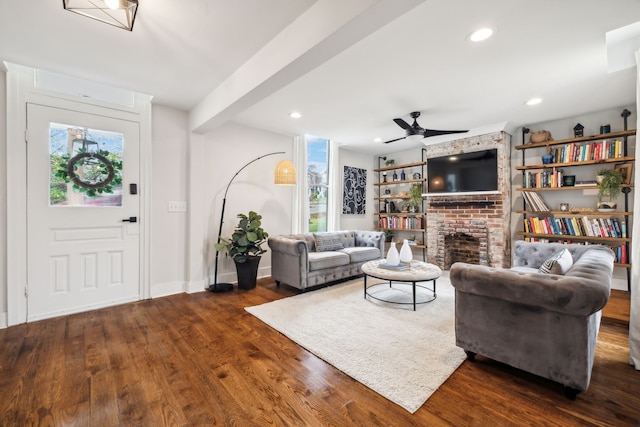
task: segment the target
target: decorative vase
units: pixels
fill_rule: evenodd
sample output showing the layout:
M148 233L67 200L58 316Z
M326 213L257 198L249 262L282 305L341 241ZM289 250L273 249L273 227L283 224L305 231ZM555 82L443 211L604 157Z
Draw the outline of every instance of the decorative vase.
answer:
M597 210L601 212L612 212L616 210L617 208L617 203L615 199L606 198L597 202Z
M400 264L400 256L398 251L396 247L396 242L390 242L390 247L387 253L386 261L388 265L396 266Z
M254 289L256 287L257 277L258 268L261 257L259 256L249 256L247 260L242 263L235 261L238 281L238 288L246 290Z
M407 239L404 239L403 244L401 248L399 256L400 256L400 263L406 264L410 264L413 258L413 255Z

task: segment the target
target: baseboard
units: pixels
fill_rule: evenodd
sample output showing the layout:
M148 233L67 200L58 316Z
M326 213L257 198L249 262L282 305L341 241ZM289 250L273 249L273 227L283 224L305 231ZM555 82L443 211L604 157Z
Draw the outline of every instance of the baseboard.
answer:
M8 314L7 312L3 312L1 313L0 314L0 329L4 329L8 327Z
M191 293L202 292L209 288L208 287L209 285L205 283L205 280L200 280L196 281L192 281L188 282L186 290L187 293Z
M181 282L177 281L175 282L168 282L156 284L151 285L151 298L157 298L180 293L184 293L186 288L186 282Z

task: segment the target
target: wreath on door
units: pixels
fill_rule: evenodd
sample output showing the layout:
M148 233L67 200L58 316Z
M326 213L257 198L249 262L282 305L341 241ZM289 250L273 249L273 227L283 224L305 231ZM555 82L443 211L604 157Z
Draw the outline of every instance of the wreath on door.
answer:
M64 165L57 170L55 175L63 180L67 183L72 183L72 189L77 192L81 192L90 197L97 197L104 194L113 194L116 187L122 184L122 161L118 159L117 155L105 150L101 150L94 152L81 150L73 158L69 154L62 156L65 161Z

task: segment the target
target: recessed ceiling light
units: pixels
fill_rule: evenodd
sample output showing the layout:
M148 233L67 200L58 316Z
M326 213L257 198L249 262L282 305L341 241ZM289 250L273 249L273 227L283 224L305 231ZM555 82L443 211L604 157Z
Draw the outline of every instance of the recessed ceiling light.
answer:
M289 117L296 119L300 118L302 117L301 113L297 112L294 111L289 114Z
M468 36L468 40L472 41L473 42L478 42L483 41L491 37L495 32L495 30L491 28L482 28L473 32Z
M542 102L542 98L536 97L529 99L526 103L526 105L531 106L539 104Z
M382 142L382 138L378 137L377 137L372 141L377 142Z

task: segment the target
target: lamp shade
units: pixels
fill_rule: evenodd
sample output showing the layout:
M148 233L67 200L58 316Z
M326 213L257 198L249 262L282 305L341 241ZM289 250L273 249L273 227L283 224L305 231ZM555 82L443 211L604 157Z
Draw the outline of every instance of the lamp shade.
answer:
M291 161L287 160L283 160L278 163L274 172L274 183L277 185L296 185L296 171L295 167Z
M132 32L138 6L138 0L63 0L63 7L67 10L95 20L100 21Z

